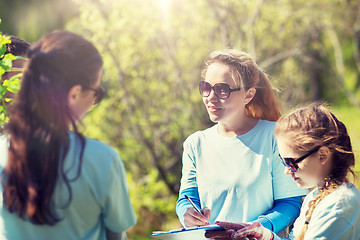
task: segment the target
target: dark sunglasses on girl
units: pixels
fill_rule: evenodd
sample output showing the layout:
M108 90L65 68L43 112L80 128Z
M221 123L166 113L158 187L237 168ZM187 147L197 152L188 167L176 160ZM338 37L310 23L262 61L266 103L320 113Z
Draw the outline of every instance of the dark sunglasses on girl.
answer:
M99 87L95 89L87 86L82 86L85 88L89 90L91 90L95 92L94 94L93 101L93 105L96 105L100 103L106 93L106 90L104 88L100 87Z
M299 163L308 157L316 152L320 149L320 145L309 152L302 156L296 159L292 158L284 158L279 154L280 159L281 159L284 166L288 168L293 172L294 172L298 171L299 167L298 168L298 163Z
M231 92L238 91L242 90L240 89L242 88L237 88L231 89L229 85L226 83L217 83L213 86L211 86L208 82L204 81L201 81L199 84L199 88L200 94L204 97L208 97L210 94L212 89L213 90L216 97L221 99L225 99L229 97Z

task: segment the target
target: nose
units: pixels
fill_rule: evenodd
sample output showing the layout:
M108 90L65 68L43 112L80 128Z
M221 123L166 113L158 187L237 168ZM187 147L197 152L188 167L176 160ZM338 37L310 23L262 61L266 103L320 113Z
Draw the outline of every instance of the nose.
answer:
M215 94L215 93L214 89L211 89L210 92L209 96L207 98L208 101L217 101L218 99L218 98Z
M293 172L289 169L291 168L285 167L284 168L284 173L288 175L291 175L292 173Z

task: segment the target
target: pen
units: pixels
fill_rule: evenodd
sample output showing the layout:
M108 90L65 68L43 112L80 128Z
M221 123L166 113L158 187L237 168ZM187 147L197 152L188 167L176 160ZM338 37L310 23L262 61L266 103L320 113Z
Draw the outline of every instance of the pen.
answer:
M192 206L196 211L203 215L203 214L200 210L194 203L186 194L185 197Z

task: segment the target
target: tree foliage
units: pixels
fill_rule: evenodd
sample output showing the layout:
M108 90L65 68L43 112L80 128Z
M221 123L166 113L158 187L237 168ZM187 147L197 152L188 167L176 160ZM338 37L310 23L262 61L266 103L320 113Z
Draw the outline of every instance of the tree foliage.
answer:
M19 76L21 78L21 74L14 75L9 79L2 79L2 77L6 71L11 71L13 61L23 57L15 56L11 53L5 54L6 50L6 44L11 43L9 37L5 36L0 33L0 76L1 80L0 91L0 131L4 125L4 124L8 122L8 112L7 110L9 106L13 101L13 99L7 98L5 94L8 92L15 93L19 90L20 84ZM1 18L0 21L1 24Z
M312 100L324 100L331 103L340 102L359 105L359 53L360 40L359 3L355 1L337 1L271 0L243 1L233 0L169 1L131 0L76 0L80 7L80 16L67 25L69 29L81 33L97 44L103 54L105 62L103 84L109 90L107 99L85 119L88 134L106 141L118 149L128 169L134 194L142 193L145 200L149 195L153 202L135 200L137 207L137 211L145 214L139 216L140 222L149 212L174 214L175 201L181 174L182 143L189 134L197 130L203 129L210 124L198 93L197 88L203 63L209 53L214 50L229 47L240 49L250 53L270 76L279 89L284 108ZM154 169L156 169L156 178L158 182L154 182ZM158 183L163 187L157 188Z
M63 28L67 21L77 14L77 9L72 0L45 0L47 1L39 0L0 0L0 16L4 22L1 25L1 31L5 34L12 35L16 35L30 42L36 41L43 35L53 30Z

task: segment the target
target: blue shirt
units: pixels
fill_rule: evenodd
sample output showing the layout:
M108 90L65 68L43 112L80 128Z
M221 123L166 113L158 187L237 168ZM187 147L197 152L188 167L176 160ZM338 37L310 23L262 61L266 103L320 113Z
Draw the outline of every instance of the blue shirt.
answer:
M273 133L275 122L259 120L256 126L248 132L240 136L234 137L225 137L220 135L217 130L217 125L203 131L199 131L189 136L184 143L183 164L180 193L186 189L197 188L199 195L199 202L201 207L209 207L211 211L210 223L217 221L244 222L254 221L261 215L273 209L274 200L304 195L306 191L298 188L295 182L288 176L284 174L284 168L278 155L277 145ZM184 208L177 208L179 219L183 223Z
M124 166L117 152L109 146L97 140L86 138L86 143L84 151L81 173L77 180L70 182L72 193L72 200L70 204L67 208L61 208L68 200L68 191L60 179L58 183L53 198L57 206L56 211L64 219L53 226L43 225L35 225L20 218L15 213L9 213L3 205L2 193L0 196L0 239L53 239L51 240L62 239L81 239L94 240L105 239L105 227L114 232L124 232L136 223L136 218L129 197L125 171ZM80 144L74 133L70 133L70 148L64 163L70 177L74 177L79 164ZM0 172L5 166L7 161L8 141L4 136L0 136Z
M345 239L348 240L360 240L360 192L352 183L344 183L344 184L324 198L319 203L315 208L309 222L308 229L305 234L304 240L322 239L335 240ZM316 196L320 191L316 188L305 198L302 206L300 215L294 224L294 228L290 238L292 239L298 236L304 224L306 211L308 210L309 204Z

